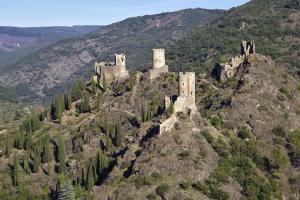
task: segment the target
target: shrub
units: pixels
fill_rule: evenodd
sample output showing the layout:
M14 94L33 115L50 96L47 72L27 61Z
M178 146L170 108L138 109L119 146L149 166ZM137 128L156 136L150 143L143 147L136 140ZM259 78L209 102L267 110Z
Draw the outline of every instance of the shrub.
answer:
M219 138L212 146L216 152L217 152L219 156L224 157L226 157L228 154L229 149L227 144L221 139Z
M188 158L190 155L190 151L188 150L183 150L180 154L179 152L179 157L182 159Z
M161 196L162 198L165 194L166 193L167 193L169 189L169 185L165 183L163 184L162 184L155 188L157 189L155 190L157 195Z
M220 116L218 115L211 118L211 123L214 127L218 128L222 127L220 126L223 125L223 118Z
M250 138L251 137L250 132L248 128L244 126L242 126L241 128L240 126L238 133L238 137L240 137L242 139Z
M272 151L272 155L274 164L277 169L280 170L284 168L285 168L288 163L288 158L284 151L279 147L275 147Z
M278 127L274 127L272 130L272 133L277 136L280 137L285 137L286 134L284 128L280 126L276 126Z
M214 140L214 139L208 131L203 131L200 133L204 136L208 143L212 143Z
M148 194L146 198L149 200L156 200L157 198L157 196L153 193L149 193L151 194Z
M179 185L182 189L187 190L191 187L191 182L189 181L181 181L183 182L179 183Z

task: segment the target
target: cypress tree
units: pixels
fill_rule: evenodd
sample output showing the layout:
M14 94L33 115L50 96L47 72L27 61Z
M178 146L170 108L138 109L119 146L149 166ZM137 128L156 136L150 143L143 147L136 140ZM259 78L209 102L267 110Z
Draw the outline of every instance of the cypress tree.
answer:
M103 153L101 152L103 151L98 151L96 161L96 167L98 178L98 183L101 183L102 180L100 179L102 178L104 174L108 164L106 155Z
M37 145L35 145L33 152L34 152L33 167L33 173L35 173L39 172L39 167L41 162L40 151L40 147L38 143Z
M96 84L94 80L94 78L92 78L91 86L92 94L95 95L96 95L97 89Z
M79 106L79 113L85 113L90 112L89 95L88 93L85 93L82 100L81 101L80 105Z
M103 73L103 77L102 84L104 93L105 92L107 91L107 81L105 75L105 73Z
M19 139L19 146L18 147L19 149L23 149L24 147L25 140L24 133L22 129L20 129L19 134L20 134Z
M115 145L118 147L120 147L122 144L124 140L124 138L121 128L120 123L118 122L115 127Z
M26 151L25 155L23 157L23 168L26 174L30 174L29 160L30 158L30 151Z
M66 165L65 156L65 145L61 134L59 134L58 137L58 153L59 169L60 173L64 173L65 171L65 166L66 168L65 163Z
M75 200L75 193L74 188L71 182L72 181L66 180L65 181L61 181L59 184L59 191L57 193L57 200Z
M109 135L106 135L105 138L105 150L109 153L111 153L112 149L112 143L111 139Z
M94 185L95 183L94 171L92 162L90 161L88 166L87 168L86 183L86 188L89 192Z
M130 72L129 83L129 90L132 91L135 84L136 78L136 73L132 72L131 74Z
M13 170L12 177L12 181L14 186L18 186L19 184L19 160L18 156L15 155L14 158Z
M57 119L59 122L60 123L61 123L64 109L64 101L62 96L57 96L54 101L51 106L51 111L52 119L55 120Z
M42 124L40 120L38 115L36 114L32 114L30 119L31 121L31 126L32 132L39 130L42 126Z
M82 80L78 80L73 87L71 91L71 97L73 102L79 100L81 97L82 99L82 95L84 88L84 81Z
M12 144L11 143L11 139L10 141L9 136L6 136L5 147L4 152L6 157L8 158L10 156L11 152Z
M174 102L172 101L171 100L169 108L167 110L167 114L166 112L168 118L169 117L174 113Z
M67 94L65 94L64 97L64 104L65 110L70 110L71 108L72 101L71 96L69 93Z
M96 99L97 97L96 102L96 111L99 112L100 110L100 102L101 102L100 98L100 94L98 92Z
M49 147L50 143L50 139L48 135L44 138L43 145L42 160L43 163L47 163L51 161L51 156L50 145Z
M28 150L28 149L32 149L33 144L32 133L30 132L29 131L26 135L25 145L25 149Z

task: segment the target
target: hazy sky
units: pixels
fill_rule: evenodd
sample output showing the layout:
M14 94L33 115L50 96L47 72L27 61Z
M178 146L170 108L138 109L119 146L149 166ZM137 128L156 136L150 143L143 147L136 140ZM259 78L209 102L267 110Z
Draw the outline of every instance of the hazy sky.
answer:
M0 26L27 26L76 25L104 25L119 21L129 17L145 15L146 14L153 14L170 11L174 11L186 8L199 8L197 7L212 9L226 9L243 4L250 0L0 0Z

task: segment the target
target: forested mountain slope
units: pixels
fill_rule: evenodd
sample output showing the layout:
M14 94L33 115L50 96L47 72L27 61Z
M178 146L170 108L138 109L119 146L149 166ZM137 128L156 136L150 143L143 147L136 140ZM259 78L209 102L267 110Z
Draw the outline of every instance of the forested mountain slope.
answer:
M300 65L300 4L299 0L253 0L243 5L232 9L211 23L197 28L189 35L187 39L180 42L169 53L169 59L173 61L171 66L177 66L174 68L192 69L198 71L204 72L209 68L213 67L215 61L223 61L232 57L239 48L240 41L245 40L254 40L257 45L257 51L266 55L269 55L284 67L299 71Z
M151 61L152 48L157 47L166 47L183 38L195 27L211 21L224 12L221 10L188 9L176 12L132 18L107 26L102 27L97 31L79 38L73 39L63 40L40 51L17 61L9 65L0 67L3 71L0 76L0 85L11 88L20 96L36 100L42 98L47 99L47 95L50 96L57 93L74 82L80 76L87 75L92 69L93 62L97 60L112 59L113 53L125 53L127 56L127 67L131 70L145 68Z

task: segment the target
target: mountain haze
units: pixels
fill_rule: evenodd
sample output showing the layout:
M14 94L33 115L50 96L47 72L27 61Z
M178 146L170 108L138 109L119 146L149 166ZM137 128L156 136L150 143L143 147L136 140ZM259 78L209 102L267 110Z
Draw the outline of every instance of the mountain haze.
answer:
M155 47L166 47L185 37L194 27L210 22L224 12L220 10L188 9L176 12L130 18L120 22L107 26L102 27L98 30L94 32L78 38L68 39L60 41L18 61L12 64L0 67L4 71L0 76L0 84L6 87L12 88L19 96L27 99L42 98L56 93L70 84L79 77L85 75L92 70L92 65L95 60L101 60L112 59L113 53L125 53L127 57L127 66L130 70L146 68L145 63L151 64L151 49ZM23 93L25 87L27 92Z

